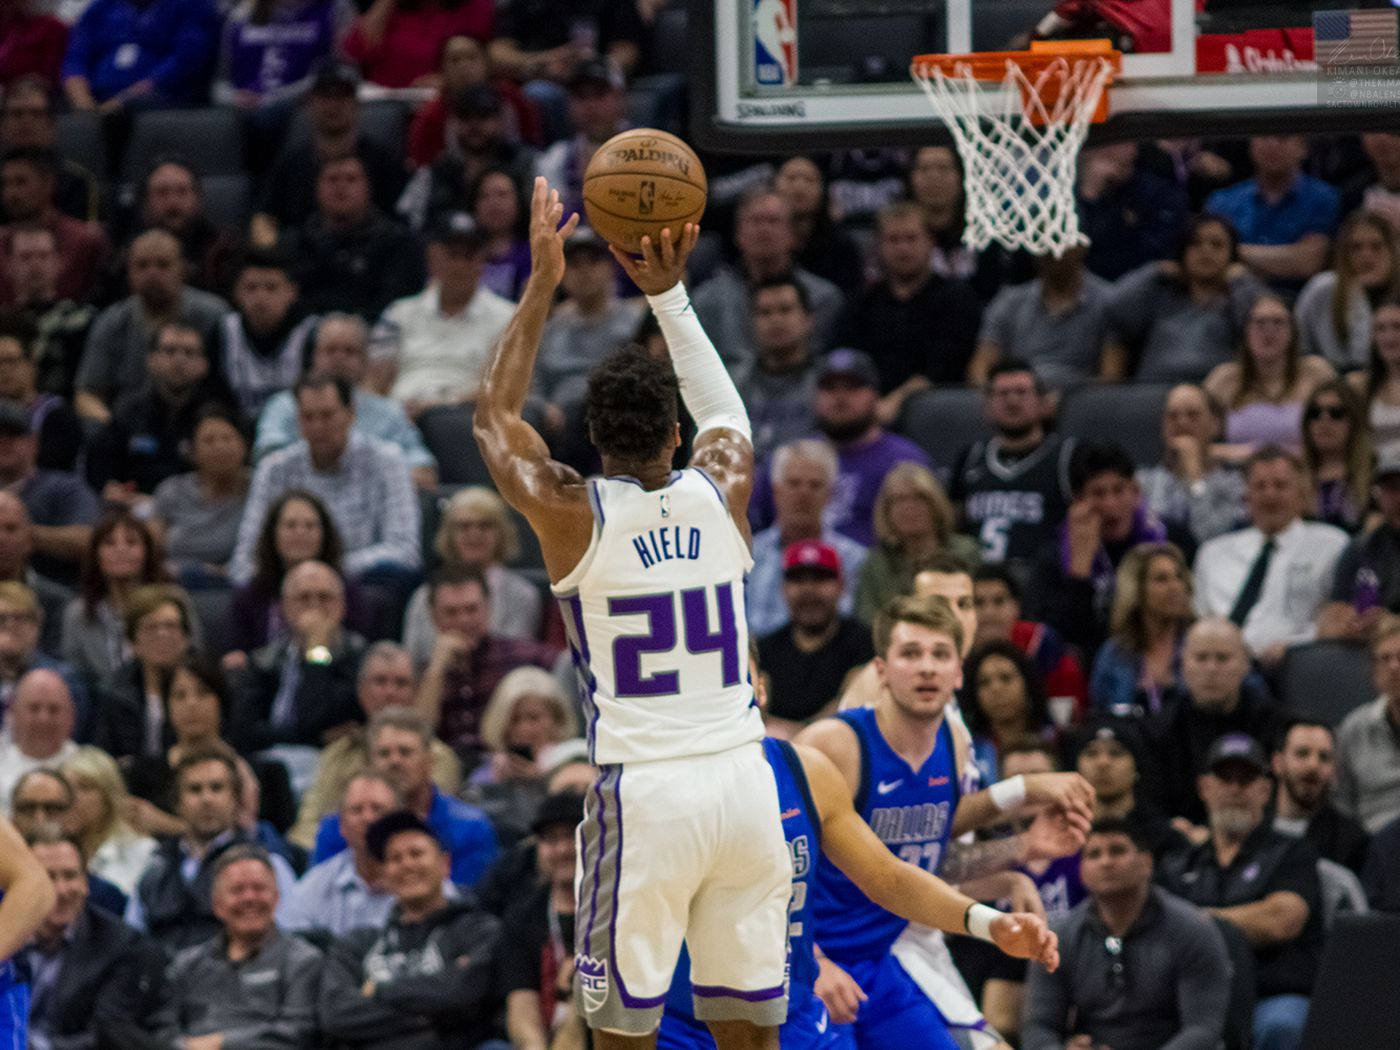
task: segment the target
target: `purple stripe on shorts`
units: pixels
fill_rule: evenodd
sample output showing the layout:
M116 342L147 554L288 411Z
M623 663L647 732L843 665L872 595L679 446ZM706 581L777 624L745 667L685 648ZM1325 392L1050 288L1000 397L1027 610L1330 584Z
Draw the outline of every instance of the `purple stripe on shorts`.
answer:
M731 998L749 1002L762 1002L780 998L785 994L785 987L781 986L753 991L744 991L723 986L710 986L692 985L692 991L695 996L707 998Z
M590 916L585 931L583 946L584 954L591 955L591 936L594 923L596 919L598 886L600 875L601 860L604 850L606 827L603 821L605 801L601 788L602 782L608 774L608 769L603 769L592 788L597 799L598 805L595 818L599 828L599 837L593 864L592 883L590 906Z
M612 971L624 1006L631 1009L649 1009L665 1004L666 992L654 998L635 997L628 992L620 968L618 957L618 944L614 933L618 915L618 901L621 878L621 867L623 852L623 822L620 796L621 766L617 766L613 787L613 792L617 839L616 852L617 859L614 874L612 912L610 917L609 940Z

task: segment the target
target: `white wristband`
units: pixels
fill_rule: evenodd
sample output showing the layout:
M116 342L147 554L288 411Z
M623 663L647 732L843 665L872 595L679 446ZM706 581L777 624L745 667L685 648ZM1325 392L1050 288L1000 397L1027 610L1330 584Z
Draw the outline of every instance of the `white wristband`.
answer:
M1003 913L989 906L979 903L973 903L965 915L965 924L968 935L980 940L994 943L990 930L991 922L1000 917Z
M1027 793L1026 784L1024 775L1017 775L1008 779L997 782L989 788L989 794L993 803L1000 812L1004 813L1017 809L1025 802Z

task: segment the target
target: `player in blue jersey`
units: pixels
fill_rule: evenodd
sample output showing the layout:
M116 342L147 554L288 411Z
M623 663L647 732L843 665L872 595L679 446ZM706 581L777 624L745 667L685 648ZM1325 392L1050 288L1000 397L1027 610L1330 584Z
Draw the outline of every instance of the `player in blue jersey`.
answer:
M944 600L937 598L900 597L878 615L875 627L876 668L884 688L874 708L852 709L808 727L797 739L824 753L836 765L855 810L893 855L936 873L952 836L1000 821L1027 802L1055 808L1084 828L1092 813L1093 790L1076 774L1042 774L1020 777L965 796L959 789L966 750L957 746L945 713L962 681L962 625ZM812 911L822 968L817 987L837 1023L852 1022L859 1050L893 1050L911 1045L949 1050L956 1048L945 1018L891 950L908 922L866 894L825 857L819 862Z
M11 824L0 817L0 1050L25 1050L27 1043L27 1021L29 1009L29 989L16 972L13 957L26 943L53 906L55 894L50 879Z
M1004 914L974 902L918 866L898 861L883 845L855 811L840 774L826 756L812 748L770 738L764 741L765 753L777 782L783 827L793 864L793 891L789 909L790 970L788 1018L780 1030L781 1050L841 1050L853 1047L851 1026L830 1025L826 1008L814 990L819 967L813 949L810 902L819 854L837 867L874 899L907 919L954 933L966 933L971 928L1012 956L1037 959L1053 971L1058 964L1057 942L1042 918L1028 913ZM658 1050L705 1050L714 1046L707 1029L693 1017L693 994L685 956L674 979L658 1035Z

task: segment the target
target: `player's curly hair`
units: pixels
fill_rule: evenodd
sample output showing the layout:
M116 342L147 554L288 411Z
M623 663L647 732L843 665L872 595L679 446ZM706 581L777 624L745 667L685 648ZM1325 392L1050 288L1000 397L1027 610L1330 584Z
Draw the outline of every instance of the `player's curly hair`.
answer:
M653 357L639 346L629 345L607 356L589 375L585 406L585 419L591 441L602 455L620 463L644 464L671 446L677 422L679 383L669 361Z

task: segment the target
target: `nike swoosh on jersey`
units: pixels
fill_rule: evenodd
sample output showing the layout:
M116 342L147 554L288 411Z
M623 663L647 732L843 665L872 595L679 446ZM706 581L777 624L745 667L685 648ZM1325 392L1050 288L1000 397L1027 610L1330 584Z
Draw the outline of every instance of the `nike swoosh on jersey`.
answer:
M883 795L887 794L901 785L904 779L902 778L888 782L879 782L876 789L878 794Z

